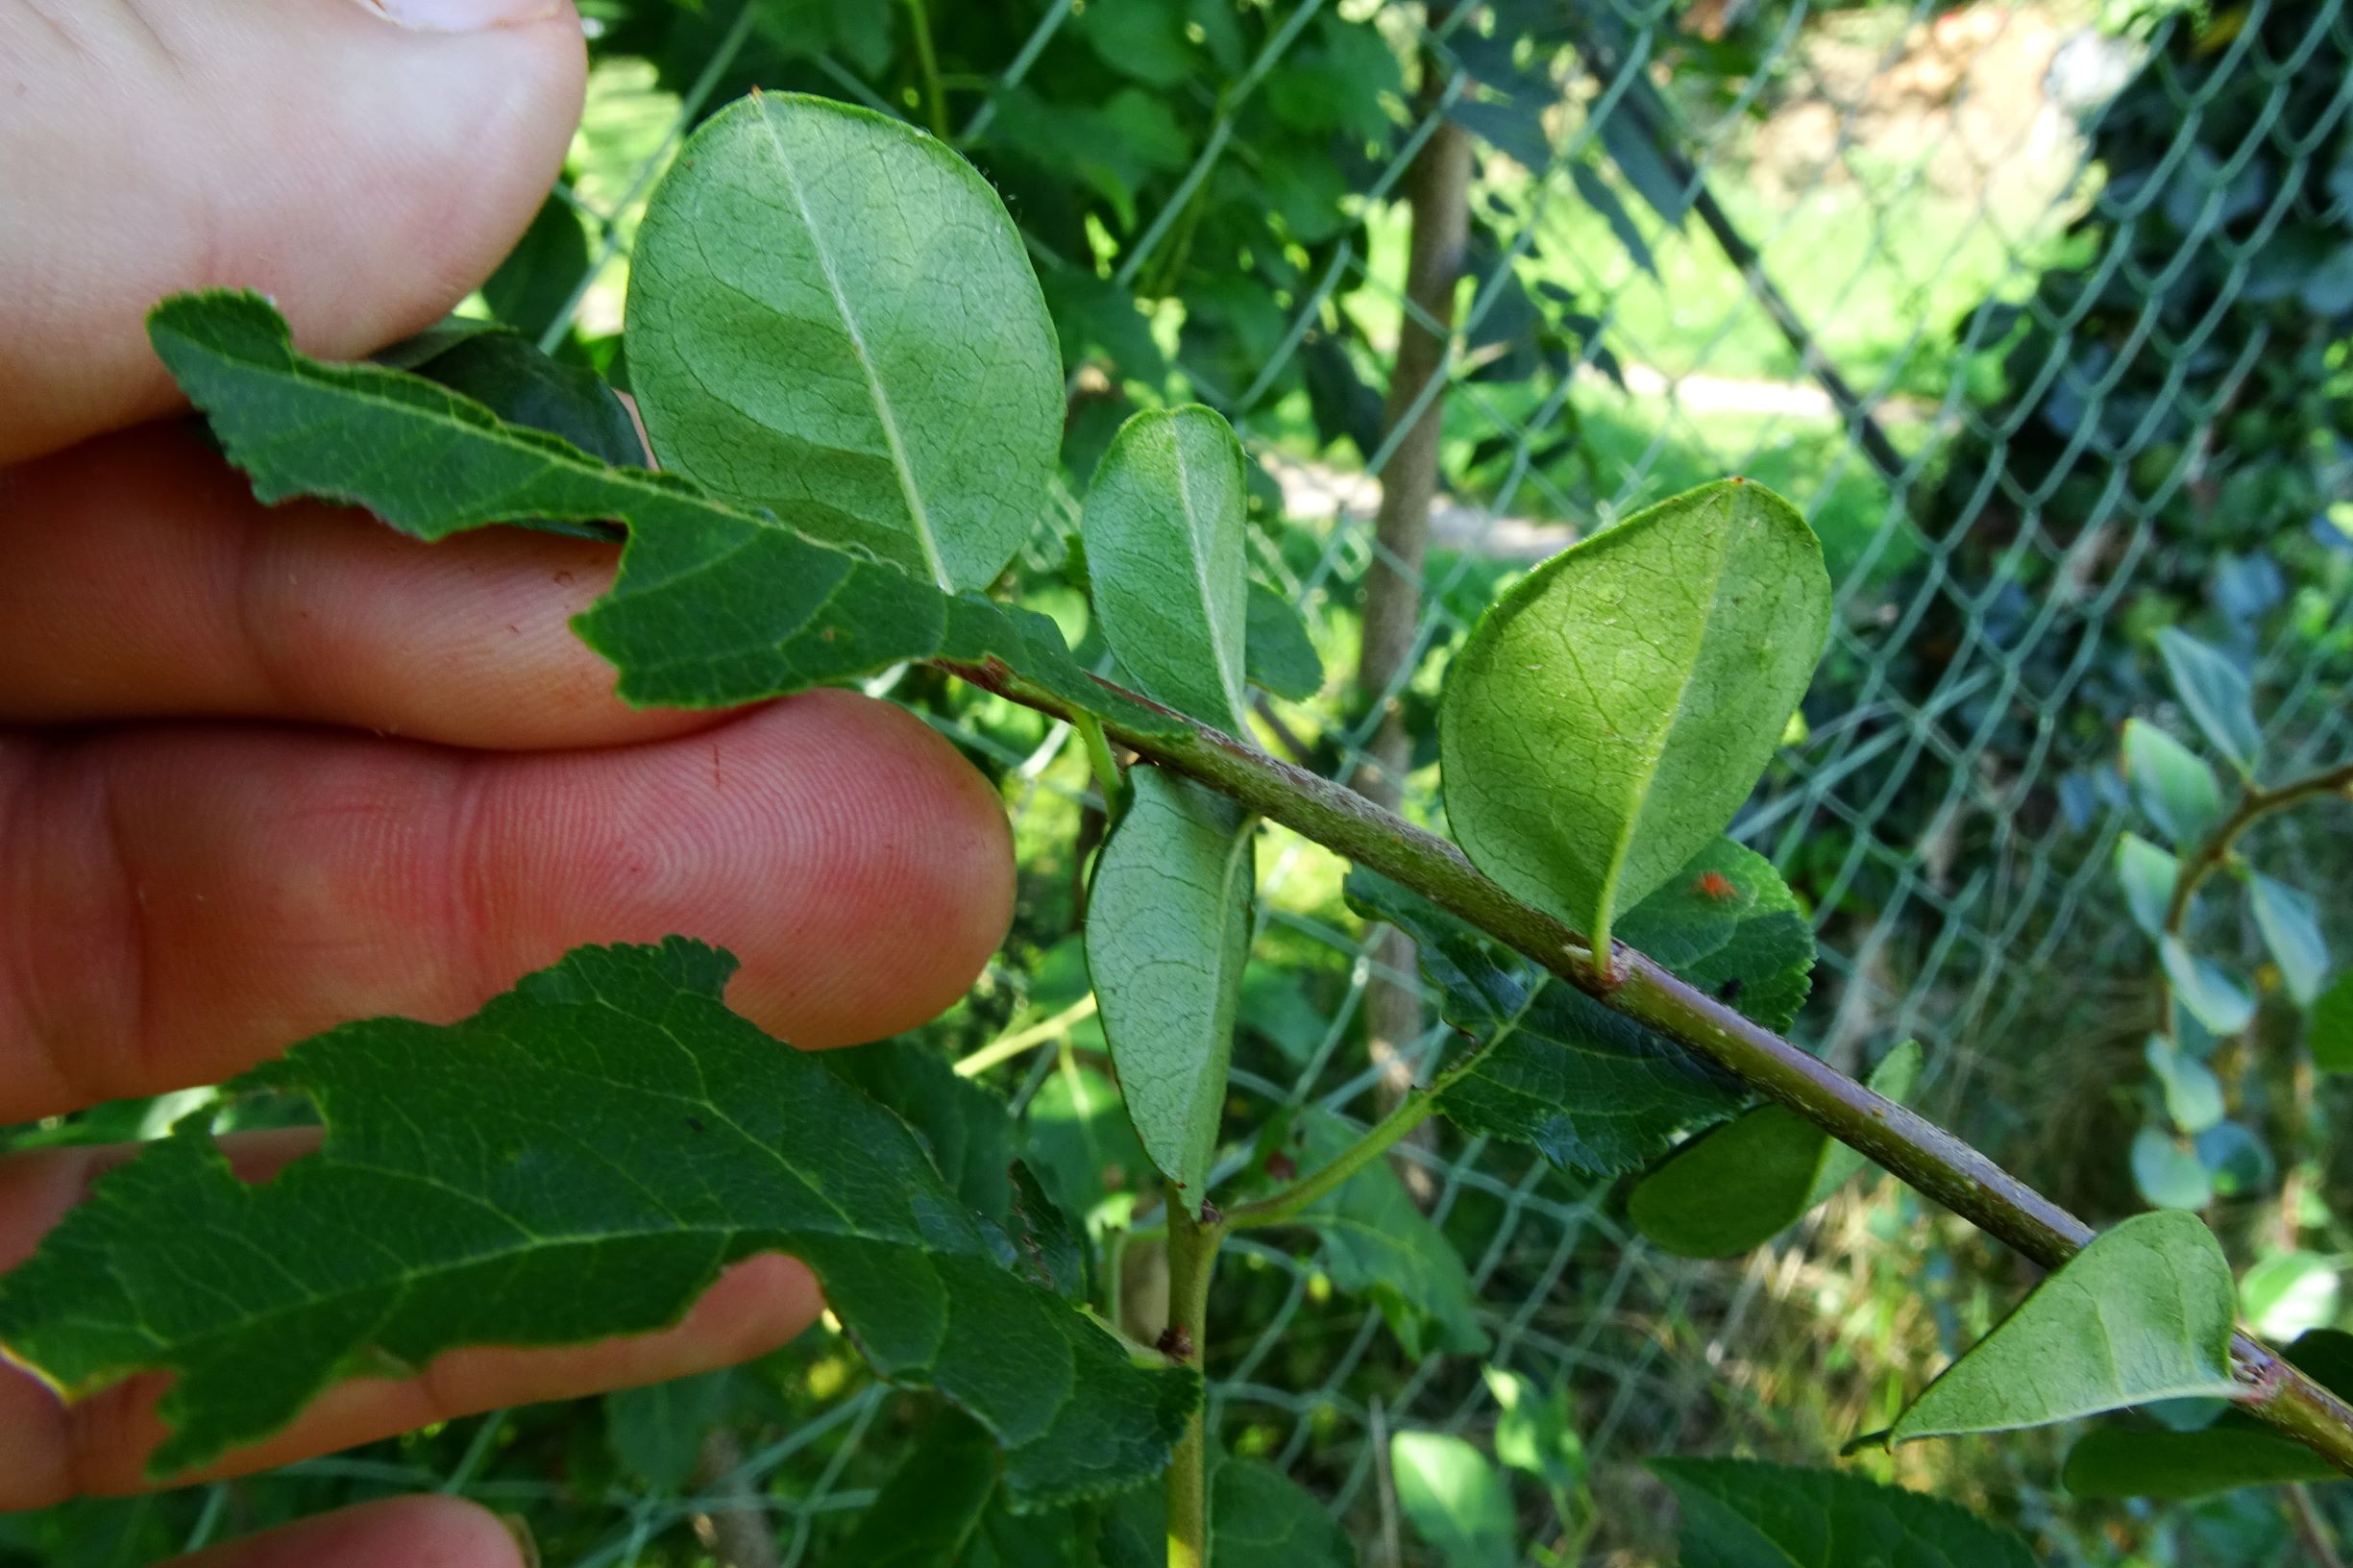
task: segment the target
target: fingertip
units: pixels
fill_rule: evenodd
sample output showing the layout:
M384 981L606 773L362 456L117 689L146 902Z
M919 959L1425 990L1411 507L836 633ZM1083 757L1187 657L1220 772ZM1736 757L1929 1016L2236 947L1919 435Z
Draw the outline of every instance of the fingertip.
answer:
M506 1522L479 1505L450 1496L420 1496L390 1499L344 1509L174 1559L164 1568L528 1568L523 1545Z

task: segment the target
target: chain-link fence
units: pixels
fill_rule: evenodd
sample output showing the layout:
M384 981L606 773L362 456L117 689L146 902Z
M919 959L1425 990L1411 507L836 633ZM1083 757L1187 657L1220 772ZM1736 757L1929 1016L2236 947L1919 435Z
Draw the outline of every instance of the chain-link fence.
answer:
M1266 709L1268 742L1434 817L1436 771L1415 741L1451 649L1502 577L1639 505L1728 473L1773 483L1823 535L1841 610L1817 690L1734 835L1774 858L1813 907L1824 957L1800 1036L1847 1066L1909 1035L1929 1047L1933 1107L2098 1213L2130 1206L2120 1140L2074 1137L2078 1104L2096 1121L2117 1040L2137 1052L2140 947L2120 937L2108 865L2124 808L2112 768L2117 722L2160 700L2144 648L2154 624L2190 619L2248 662L2281 749L2319 759L2349 749L2344 336L2353 302L2353 13L2336 2L2127 17L2063 3L1842 9L1724 0L1650 12L1610 0L1531 6L1032 0L969 10L707 0L703 11L588 6L600 62L553 231L588 248L531 323L551 349L593 348L616 329L634 217L694 121L751 81L803 86L945 128L1005 186L1066 328L1076 468L1102 402L1195 395L1229 414L1261 465L1255 569L1308 613L1328 665L1320 697ZM1607 1185L1560 1174L1524 1149L1449 1134L1406 1148L1419 1195L1468 1263L1495 1363L1566 1391L1590 1467L1581 1490L1528 1523L1530 1562L1671 1561L1668 1512L1634 1460L1663 1451L1740 1451L1823 1463L2012 1293L2021 1277L1884 1185L1741 1264L1691 1265L1645 1248ZM546 1411L518 1411L288 1473L355 1489L439 1487L529 1513L550 1560L584 1567L706 1560L728 1510L759 1509L787 1562L815 1562L885 1474L899 1407L818 1333L670 1489L649 1485ZM1337 1292L1311 1238L1231 1243L1210 1353L1215 1430L1329 1497L1375 1561L1424 1561L1382 1465L1386 1433L1429 1428L1487 1437L1499 1412L1476 1357L1408 1357L1378 1311ZM1314 845L1269 833L1254 1009L1228 1124L1244 1131L1304 1103L1364 1121L1446 1034L1337 896L1339 867ZM934 717L1001 777L1020 840L1072 861L1091 785L1075 738L942 698ZM1013 170L1068 133L1027 89L1074 39L1176 112L1103 94L1135 166L1087 173L1101 147L1061 149L1118 221L1073 221ZM1986 1489L2058 1559L2117 1560L2071 1534L2047 1471L1975 1452L1908 1459L1890 1474ZM1024 1104L1085 1058L1086 1018L1009 968L991 1027L1042 1044L997 1079ZM1183 295L1237 169L1284 222L1245 286ZM1380 692L1358 689L1372 576L1411 583L1409 645ZM1263 159L1255 129L1272 92L1281 125L1354 142L1309 176ZM1365 1012L1387 993L1425 1026L1370 1061ZM950 27L994 33L995 69L959 75ZM1435 492L1400 551L1384 483ZM1370 72L1383 125L1318 108ZM204 1493L196 1539L247 1521L230 1487ZM1074 502L1030 557L1051 584ZM1434 375L1393 374L1417 329L1434 351ZM1411 262L1443 250L1462 275L1416 287ZM1207 72L1158 82L1152 61L1189 48ZM1424 178L1448 140L1464 144L1455 184Z

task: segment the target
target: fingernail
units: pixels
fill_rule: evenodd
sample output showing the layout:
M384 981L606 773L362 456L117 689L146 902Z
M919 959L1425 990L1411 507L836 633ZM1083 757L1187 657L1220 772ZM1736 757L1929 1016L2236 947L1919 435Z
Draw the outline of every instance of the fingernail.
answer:
M536 22L558 14L570 0L356 0L363 8L412 30L446 32L466 32Z
M543 1560L530 1526L523 1515L514 1513L502 1513L497 1517L516 1543L526 1568L539 1568Z

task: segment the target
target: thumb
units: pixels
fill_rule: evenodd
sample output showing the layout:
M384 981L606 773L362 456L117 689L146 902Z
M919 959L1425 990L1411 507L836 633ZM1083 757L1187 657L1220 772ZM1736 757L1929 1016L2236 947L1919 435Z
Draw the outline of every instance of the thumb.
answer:
M353 358L430 324L489 273L530 219L555 177L577 118L585 68L579 23L569 0L35 0L0 7L0 464L170 410L174 390L144 338L144 313L166 293L202 286L249 287L273 295L308 352Z

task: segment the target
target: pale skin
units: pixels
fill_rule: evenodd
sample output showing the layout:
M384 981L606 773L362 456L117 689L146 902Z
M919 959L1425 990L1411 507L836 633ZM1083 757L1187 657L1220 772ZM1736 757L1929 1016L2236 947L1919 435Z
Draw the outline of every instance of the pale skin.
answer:
M141 331L144 310L171 290L223 284L270 292L310 353L356 357L435 321L496 265L552 183L578 114L584 63L569 0L409 0L411 28L343 0L0 0L0 1123L217 1080L338 1020L390 1013L451 1020L577 943L687 933L728 946L744 963L729 1000L777 1037L810 1047L875 1040L919 1023L961 994L1003 936L1014 893L1007 825L989 786L930 729L891 706L831 692L723 715L630 711L611 696L612 674L566 626L612 575L611 550L504 529L424 548L361 516L309 504L265 509L189 433ZM481 1409L674 1377L758 1356L797 1335L821 1307L809 1274L772 1256L736 1266L674 1330L570 1350L454 1352L411 1381L346 1384L282 1435L213 1471L239 1474ZM143 1379L68 1408L27 1376L0 1367L0 1511L146 1487L157 1384ZM205 1568L521 1568L520 1550L496 1518L458 1499L378 1503L183 1558ZM0 1160L0 1269L23 1258L117 1151L63 1151ZM257 1176L301 1151L276 1135L232 1151Z

